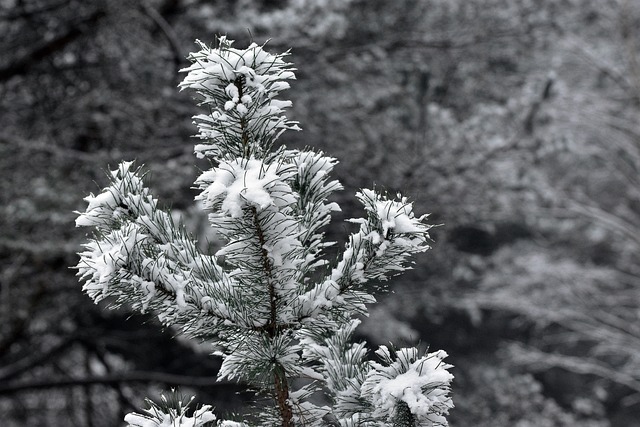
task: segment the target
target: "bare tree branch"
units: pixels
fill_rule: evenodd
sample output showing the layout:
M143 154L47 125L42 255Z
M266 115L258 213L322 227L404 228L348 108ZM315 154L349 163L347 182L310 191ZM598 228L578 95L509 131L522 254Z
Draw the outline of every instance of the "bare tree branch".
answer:
M638 233L638 227L621 217L606 211L598 206L584 204L574 200L570 200L569 211L573 211L592 219L596 221L607 228L625 236L637 244L640 244L640 236Z
M79 21L62 33L49 40L43 40L36 44L32 50L0 69L0 81L5 81L16 75L24 74L30 68L36 64L41 60L64 48L84 33L86 29L95 23L106 14L103 10L98 10L83 19Z
M167 39L173 53L173 59L175 64L176 72L177 73L182 63L183 57L179 41L175 32L171 26L159 12L146 1L141 1L141 9L150 17L162 32Z
M28 8L23 6L20 10L0 14L0 19L10 20L23 19L49 12L55 9L59 8L68 4L70 0L63 0L63 1L47 4L37 7Z
M92 385L116 385L124 383L161 383L170 385L174 385L196 387L206 387L208 391L229 393L234 391L239 388L236 383L228 382L218 382L215 377L188 376L158 372L135 371L130 372L101 376L80 378L57 378L18 382L0 385L0 395L6 395L21 391L30 391L57 388L63 388Z
M23 358L12 364L4 366L0 368L0 379L3 381L7 381L41 364L46 361L51 360L68 348L75 342L75 338L69 338L45 351L39 352L32 352L30 357Z
M534 370L539 371L543 371L553 368L560 368L575 373L583 375L592 375L609 380L618 384L624 385L637 392L640 393L640 381L625 373L616 370L610 366L596 361L592 359L544 352L531 347L525 346L518 344L513 344L511 350L519 361Z
M87 152L60 146L54 142L45 140L37 141L31 141L12 135L6 135L0 134L0 145L4 144L17 147L23 150L30 151L44 152L60 158L77 161L89 164L102 164L119 161L120 158L156 159L163 159L177 157L184 155L190 155L192 150L189 145L179 145L171 144L155 146L146 150L136 149L138 150L122 151L99 150L92 152Z

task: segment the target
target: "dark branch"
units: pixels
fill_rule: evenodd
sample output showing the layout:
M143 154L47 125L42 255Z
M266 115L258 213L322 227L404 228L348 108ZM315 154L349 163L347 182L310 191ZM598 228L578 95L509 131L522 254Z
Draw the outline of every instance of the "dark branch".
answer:
M64 0L59 2L48 4L43 5L39 7L28 8L24 7L18 10L7 13L0 14L0 19L9 20L28 19L36 15L40 15L46 13L48 13L55 9L58 9L69 4L69 0Z
M124 383L161 383L169 385L174 385L196 387L206 387L209 392L218 391L224 393L230 393L239 388L236 383L226 382L217 382L215 377L188 376L157 372L135 371L131 372L101 376L80 378L56 378L52 379L18 382L0 385L0 395L4 395L22 391L29 391L92 385L118 385Z
M44 40L36 44L32 50L21 57L13 61L8 65L0 69L0 81L7 80L16 75L24 74L41 60L63 49L69 44L82 35L87 27L95 24L101 18L107 14L103 10L98 10L76 23L73 27L69 28L63 33L58 35L50 40Z
M73 339L68 339L52 347L44 352L37 352L30 357L26 357L17 361L17 362L4 366L0 370L0 378L3 382L11 379L41 364L46 361L49 361L55 358L61 353L71 346L75 341L74 337Z
M173 54L173 58L176 70L176 74L180 68L183 57L177 35L171 26L162 15L160 12L159 12L145 1L141 2L142 11L149 16L163 33L169 43Z

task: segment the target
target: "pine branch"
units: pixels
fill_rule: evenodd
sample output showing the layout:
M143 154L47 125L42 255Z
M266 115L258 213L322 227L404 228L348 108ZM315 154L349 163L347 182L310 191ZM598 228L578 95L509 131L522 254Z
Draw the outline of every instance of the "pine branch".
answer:
M232 42L221 36L215 49L198 42L201 50L188 56L192 63L180 88L194 89L209 112L195 117L201 143L195 146L196 156L209 158L214 166L200 175L195 184L201 191L197 198L209 212L209 222L224 243L214 256L200 254L195 241L160 208L142 183L141 171L132 171L125 161L112 174L112 184L99 195L88 197L89 207L77 220L77 225L96 228L95 239L86 245L78 267L86 292L96 301L113 296L116 305L127 303L137 310L154 310L165 324L181 326L183 332L212 339L223 361L217 380L239 380L272 397L275 405L260 412L259 425L352 426L398 423L431 426L447 424L444 417L451 406L448 366L442 362L447 353L439 352L419 356L416 348L393 350L379 348L381 363L366 360L366 343L349 343L358 322L352 316L366 313L366 303L375 302L375 292L385 289L381 282L411 267L410 256L429 249L426 216L416 217L406 198L391 199L372 190L363 190L356 195L365 208L366 217L352 220L360 226L350 237L340 260L318 284L313 282L315 270L328 264L321 252L334 242L325 242L323 229L339 207L327 198L342 187L339 182L327 179L337 160L309 150L272 149L281 132L300 129L282 113L292 103L275 99L294 77L290 63L254 44L243 50L231 48ZM129 414L125 419L131 426L160 425L166 421L202 425L216 419L206 406L199 421L185 416L182 403L173 409L152 404L145 414ZM334 403L333 408L313 404L310 396L323 391Z
M211 256L200 254L196 242L188 236L184 227L176 225L170 215L157 207L157 201L151 197L149 190L143 186L140 171L130 172L131 163L123 163L112 175L113 183L97 196L88 196L89 205L87 212L79 216L76 222L78 226L96 226L98 233L96 240L87 244L78 266L79 274L86 282L83 288L96 302L110 296L116 297L115 306L133 301L133 307L142 311L150 308L158 310L162 321L167 324L180 324L186 333L206 335L228 321L233 322L237 320L216 309L215 301L231 298L235 292L230 280ZM209 315L205 322L198 318L205 313Z
M391 200L370 190L364 190L356 195L365 207L368 217L350 221L360 224L360 230L350 236L341 260L324 280L299 298L300 304L298 313L301 318L325 316L331 316L341 312L349 312L366 313L365 303L376 302L371 291L383 289L381 282L387 280L389 275L397 274L409 268L407 261L411 255L428 250L428 230L432 227L423 223L425 216L417 218L413 214L412 205L402 198L398 201Z

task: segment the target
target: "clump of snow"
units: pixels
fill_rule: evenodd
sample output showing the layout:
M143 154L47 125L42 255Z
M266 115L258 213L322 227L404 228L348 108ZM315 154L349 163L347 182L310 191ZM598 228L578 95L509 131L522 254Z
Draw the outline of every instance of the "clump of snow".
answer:
M161 397L165 407L161 407L153 402L148 401L150 404L150 408L146 409L144 414L130 413L125 416L124 420L129 427L201 427L216 420L215 414L211 411L212 407L209 405L205 405L194 411L193 416L187 416L185 413L190 401L185 405L182 401L178 402L181 407L175 408L168 408L166 396L162 395Z
M447 357L447 353L442 350L419 357L417 348L402 348L395 351L394 356L386 346L382 346L375 352L385 364L370 362L371 369L368 373L361 389L362 395L367 401L371 402L374 408L373 416L384 420L391 421L396 412L398 403L403 401L407 405L412 415L419 421L419 425L428 426L444 426L448 425L445 417L453 406L450 394L450 384L454 376L447 370L453 366L444 363L443 359Z
M197 39L196 42L202 50L191 54L189 58L193 61L192 65L180 71L189 73L181 84L179 88L209 89L213 86L227 82L233 82L239 75L246 79L248 86L257 88L259 92L265 91L266 83L279 80L296 78L292 71L285 71L280 75L273 75L290 65L282 60L283 55L274 55L265 51L262 46L253 43L246 49L236 49L231 47L233 41L223 36L219 40L219 48L212 48ZM282 83L273 89L277 91L288 88L288 85Z
M120 270L126 266L129 261L129 257L146 238L135 225L130 224L119 230L114 230L100 245L96 242L91 242L85 245L85 251L81 254L82 260L78 267L80 276L87 280L82 289L98 302L107 295L109 284Z
M77 217L75 222L77 227L84 226L93 226L102 227L126 215L125 211L122 207L122 193L126 186L124 179L118 179L127 176L131 177L130 186L137 187L141 182L138 176L130 172L133 162L121 162L118 168L111 173L116 185L112 186L95 196L91 194L83 199L89 203L86 211L82 213L78 212L79 216Z
M218 427L246 427L248 426L244 423L235 421L227 420L222 420L218 423Z
M427 231L422 221L428 216L426 215L416 218L413 212L413 205L407 201L407 198L398 194L398 200L391 200L369 189L364 189L356 195L359 199L369 201L367 208L371 213L375 213L381 224L382 232L382 236L386 238L389 232L400 233L421 233Z
M212 210L218 208L224 213L234 218L242 217L245 206L253 206L259 211L263 210L269 206L283 207L295 203L294 194L286 180L290 178L295 172L292 168L279 164L273 163L268 165L257 159L245 159L239 158L230 162L221 162L219 166L203 173L195 183L204 191L195 199L202 200L205 207Z

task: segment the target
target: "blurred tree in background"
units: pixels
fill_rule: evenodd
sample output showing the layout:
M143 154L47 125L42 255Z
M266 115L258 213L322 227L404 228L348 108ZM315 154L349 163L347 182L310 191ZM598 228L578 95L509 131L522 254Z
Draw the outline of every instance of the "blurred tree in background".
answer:
M244 46L251 38L277 51L290 48L300 81L291 89L295 118L306 125L302 133L285 137L288 146L312 145L342 159L335 172L346 187L332 238L343 234L340 219L356 216L348 195L376 180L417 199L416 210L434 212L433 220L447 219L433 234L437 243L430 259L404 278L395 295L375 310L363 326L372 342L430 337L433 348L443 348L453 355L455 404L450 420L453 426L630 426L640 417L640 129L640 4L634 1L556 0L402 0L160 1L0 0L0 407L5 426L48 425L120 426L122 414L141 404L133 398L175 385L195 392L206 401L242 405L234 390L212 386L218 365L205 354L211 351L171 339L173 332L158 333L154 319L95 308L82 293L72 270L83 232L73 228L74 212L83 208L82 196L105 185L103 165L134 157L151 168L156 191L174 201L173 212L185 215L193 231L207 223L191 209L194 193L184 191L198 174L192 156L191 100L175 90L194 38L211 41L215 34L227 34Z

